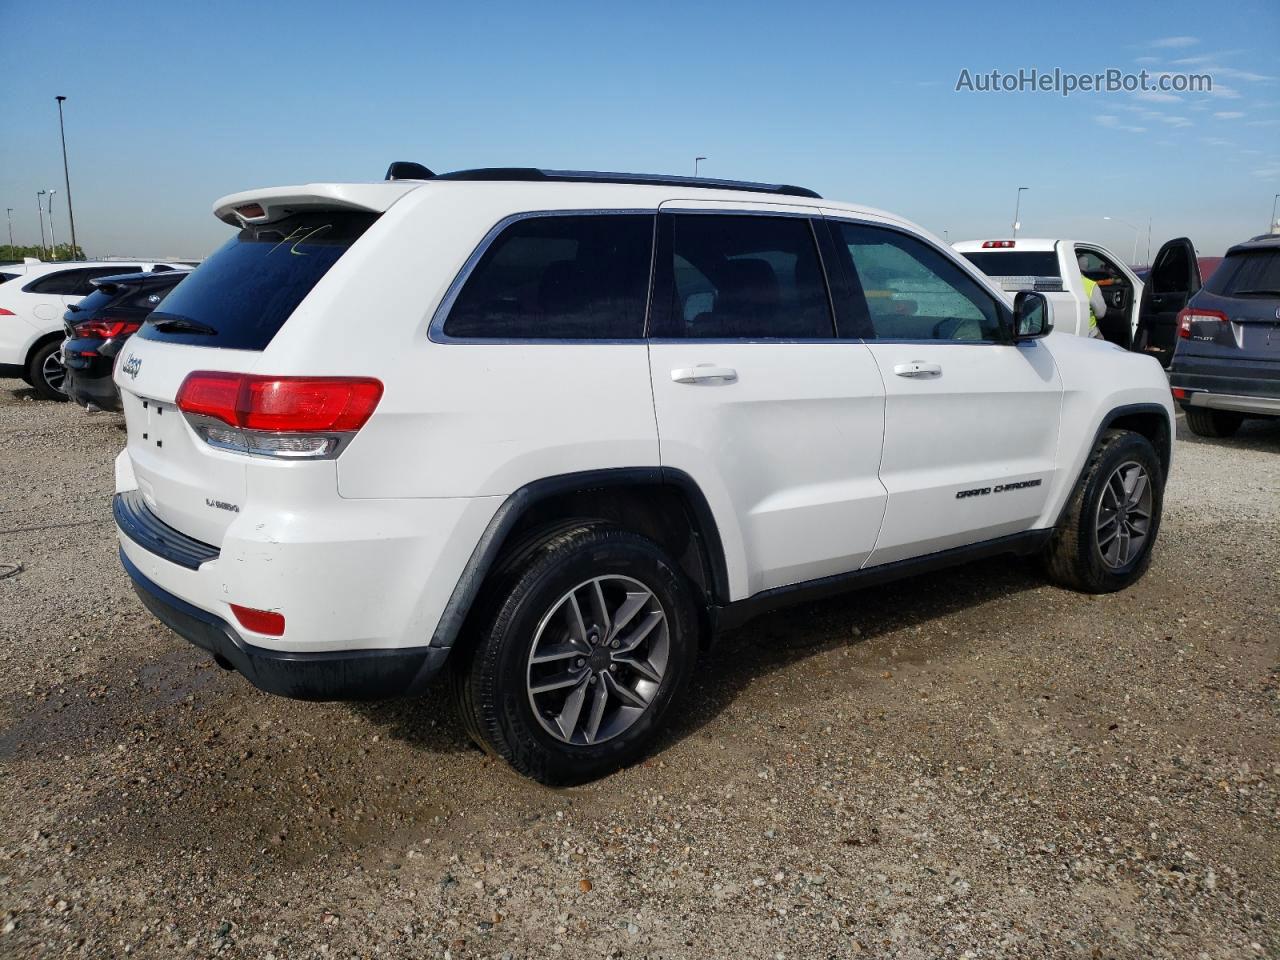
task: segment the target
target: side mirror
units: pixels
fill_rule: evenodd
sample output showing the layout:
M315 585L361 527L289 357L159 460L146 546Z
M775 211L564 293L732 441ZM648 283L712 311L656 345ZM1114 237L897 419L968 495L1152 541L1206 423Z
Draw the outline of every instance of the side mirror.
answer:
M1035 340L1046 337L1053 329L1052 305L1044 294L1030 291L1021 291L1016 294L1013 312L1015 342Z

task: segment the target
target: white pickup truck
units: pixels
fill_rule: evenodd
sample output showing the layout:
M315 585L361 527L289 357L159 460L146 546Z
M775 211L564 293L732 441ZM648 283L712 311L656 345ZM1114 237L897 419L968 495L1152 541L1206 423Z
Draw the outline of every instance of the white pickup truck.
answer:
M1154 354L1167 367L1176 342L1177 314L1200 288L1202 281L1194 247L1188 238L1172 239L1160 248L1144 281L1113 252L1097 244L1061 239L1016 238L955 242L954 249L999 284L1010 297L1022 290L1041 291L1053 302L1055 329L1088 337L1090 324L1088 299L1083 281L1085 275L1099 284L1106 304L1106 314L1098 322L1104 338L1129 350Z

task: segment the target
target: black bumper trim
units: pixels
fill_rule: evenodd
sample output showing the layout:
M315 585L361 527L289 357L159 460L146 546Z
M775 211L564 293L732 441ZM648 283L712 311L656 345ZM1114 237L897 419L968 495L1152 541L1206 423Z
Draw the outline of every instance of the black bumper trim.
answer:
M120 530L138 545L168 561L195 571L203 563L219 558L220 549L190 537L166 524L152 513L138 489L116 494L113 499L113 515Z
M246 643L226 621L171 594L147 578L121 550L120 559L142 603L160 621L184 639L214 655L222 665L229 665L262 691L292 698L315 701L352 700L377 700L418 693L443 668L450 648L421 646L410 648L304 653L271 650Z

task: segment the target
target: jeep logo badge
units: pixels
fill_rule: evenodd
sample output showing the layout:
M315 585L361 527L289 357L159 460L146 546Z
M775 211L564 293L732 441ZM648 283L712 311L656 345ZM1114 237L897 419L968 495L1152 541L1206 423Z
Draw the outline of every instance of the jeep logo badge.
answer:
M122 371L127 374L135 380L141 366L141 359L131 354L122 367Z

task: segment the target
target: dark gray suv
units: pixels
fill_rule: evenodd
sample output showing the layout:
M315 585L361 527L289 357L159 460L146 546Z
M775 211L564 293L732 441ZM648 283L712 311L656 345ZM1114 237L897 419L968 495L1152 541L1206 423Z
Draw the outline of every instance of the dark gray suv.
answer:
M1200 436L1221 437L1233 435L1245 418L1280 418L1280 235L1264 235L1231 247L1222 263L1178 317L1178 343L1169 371L1174 398L1184 408L1190 429Z

